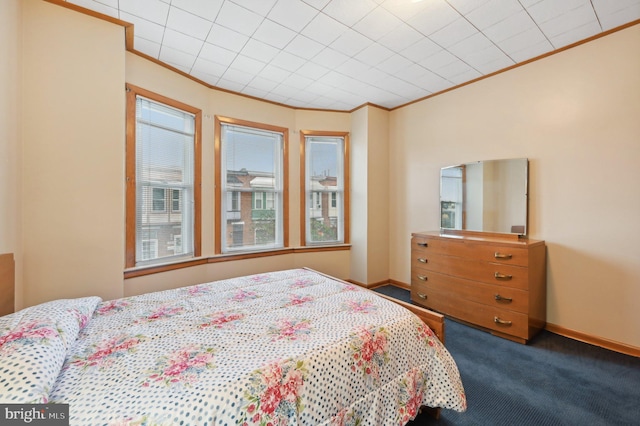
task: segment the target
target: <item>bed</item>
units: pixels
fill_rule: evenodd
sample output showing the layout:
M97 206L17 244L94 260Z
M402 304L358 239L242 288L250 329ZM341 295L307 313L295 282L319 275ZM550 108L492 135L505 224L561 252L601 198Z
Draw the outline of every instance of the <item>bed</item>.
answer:
M108 301L95 297L58 300L31 307L0 318L0 403L69 403L70 425L368 425L407 424L423 406L465 411L466 399L456 363L430 327L405 307L377 295L371 291L307 269L295 269L229 279Z

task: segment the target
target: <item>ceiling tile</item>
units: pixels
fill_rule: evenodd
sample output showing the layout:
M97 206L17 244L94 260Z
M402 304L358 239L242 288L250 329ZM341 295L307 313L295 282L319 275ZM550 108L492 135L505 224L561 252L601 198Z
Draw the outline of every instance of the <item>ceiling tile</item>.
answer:
M142 17L147 20L153 22L163 25L166 23L169 10L169 5L158 0L119 0L120 10L135 16Z
M465 19L463 18L458 18L443 28L431 34L428 39L430 39L439 45L446 48L456 44L465 39L473 35L478 33L478 30Z
M442 50L442 46L439 46L428 38L424 38L405 49L400 52L403 56L414 61L415 62L419 62L432 55Z
M331 48L326 48L322 51L312 59L312 62L325 66L332 69L340 65L349 59L349 57L338 51Z
M196 56L185 52L184 51L175 49L165 45L161 49L160 54L158 59L180 69L185 72L189 72L196 60Z
M377 44L372 44L360 52L356 55L354 57L360 61L371 66L375 66L392 56L394 52L387 48L381 45Z
M228 0L224 3L228 3L230 1L246 9L254 12L259 15L264 16L270 11L276 2L276 0ZM210 0L199 0L197 1L206 2Z
M592 0L595 11L601 22L606 21L613 17L619 16L620 17L618 25L640 18L640 0L620 0L616 1L606 0ZM625 15L627 19L622 19Z
M208 21L204 19L175 7L171 7L166 25L167 27L195 38L202 40L206 39L212 26L212 21Z
M537 45L544 42L547 50L553 50L553 48L546 38L542 33L538 27L533 27L523 32L521 32L511 37L496 43L504 52L510 55L528 48L528 47Z
M209 81L214 78L217 80L223 75L227 68L226 66L206 60L201 57L199 57L195 62L193 66L193 71L203 76L205 81ZM214 84L216 82L211 82Z
M305 64L300 67L297 71L297 73L303 76L313 79L317 79L329 72L328 68L321 65L310 62L306 62Z
M213 44L238 53L247 44L249 37L231 29L222 26L214 23L206 40L206 41Z
M357 78L359 75L367 71L367 70L372 67L355 59L351 58L342 64L334 68L336 71L348 76Z
M420 92L419 88L412 84L405 81L394 76L390 75L385 81L385 90L408 99L414 99L420 97L417 92Z
M261 24L255 32L252 37L260 41L280 49L284 48L296 35L295 32L281 25L270 20L266 19Z
M234 3L227 1L223 5L215 22L218 24L250 37L256 30L262 21L263 19L261 16Z
M344 54L350 56L352 56L360 52L370 45L372 41L356 31L350 29L345 32L330 45L331 48Z
M267 16L270 19L294 31L299 32L319 13L318 10L299 0L278 0Z
M419 13L408 21L411 26L418 31L427 36L443 28L457 19L460 18L461 15L447 3L441 0L437 0L432 2L428 2L428 7L426 7Z
M438 74L428 71L421 75L412 81L412 83L422 89L432 93L438 92L452 86L452 83Z
M539 26L544 33L549 38L551 38L567 32L587 24L595 22L597 25L597 19L594 12L589 3L568 11L553 18L538 23Z
M203 46L199 56L204 59L209 61L223 65L228 67L233 61L237 55L237 53L229 50L222 47L218 46L205 42Z
M444 67L449 65L459 60L456 56L449 52L445 50L441 50L436 53L420 61L419 60L419 64L425 68L431 70L437 70Z
M290 86L299 90L303 90L311 84L315 80L296 74L295 74L286 80L286 85Z
M280 50L264 43L258 40L250 39L242 49L242 54L249 57L256 59L265 63L269 63L271 61L279 54Z
M238 68L229 67L221 79L226 81L231 82L244 86L248 84L255 76L251 73Z
M210 21L214 21L222 6L224 0L209 0L205 1L197 0L171 0L171 6L176 7L201 17Z
M345 25L326 15L319 12L312 20L300 33L325 45L329 45L349 29Z
M473 11L489 2L491 0L448 0L448 3L460 13L465 15Z
M538 43L531 45L519 50L511 52L508 52L509 55L514 61L519 62L525 61L536 57L553 50L553 47L549 41L545 38L544 40Z
M292 54L285 51L281 51L270 63L276 66L289 71L293 72L300 68L305 62L305 60L297 56Z
M257 60L240 54L236 56L236 57L230 66L230 68L239 69L250 73L257 74L265 67L266 63Z
M161 44L139 37L134 37L134 45L136 50L154 58L158 58L160 50Z
M481 77L482 77L482 74L473 68L468 68L470 69L466 72L452 76L448 78L454 85L459 85Z
M166 46L189 54L195 56L199 53L204 43L204 41L167 28L164 35L163 42L163 47Z
M399 52L409 47L423 38L424 36L403 22L401 24L383 37L378 40L380 44L394 51Z
M99 2L92 0L73 0L69 2L77 5L115 18L120 18L118 12L118 5L117 0L112 0Z
M502 21L519 12L524 11L518 0L491 0L465 14L465 17L478 29L483 30L497 23Z
M376 67L377 68L382 71L389 74L394 74L414 64L403 56L399 54L392 54L394 55L378 64Z
M328 3L329 3L329 0L303 0L304 2L317 9L320 10Z
M455 81L457 76L466 74L471 72L475 73L478 77L482 76L479 73L462 60L456 59L455 61L447 65L437 69L437 75L447 80L451 81Z
M350 27L360 20L375 8L379 6L376 3L370 0L332 0L323 8L322 12Z
M563 16L569 13L573 10L582 6L590 5L590 0L565 0L561 1L553 0L542 0L527 6L525 6L527 11L536 22L539 25L552 19Z
M556 49L590 37L600 32L600 27L597 21L592 21L579 27L570 29L562 33L556 35L550 38L550 42Z
M289 43L285 49L288 52L298 56L306 59L310 59L315 56L321 51L325 48L325 46L302 35L298 35Z
M279 83L287 79L292 73L292 72L283 68L277 66L273 64L267 64L260 73L260 77L261 76L265 78Z
M380 7L373 10L353 26L353 29L364 35L372 40L376 41L378 40L396 28L401 24L401 21L385 9Z
M608 1L599 0L593 2L596 7L596 11L603 30L608 30L627 23L631 21L640 19L640 0L630 0L615 2L619 9L613 8L614 7L601 9L598 5L601 3L613 3Z
M276 87L280 84L276 81L273 81L259 75L253 79L247 86L257 89L262 90L268 93L272 91Z
M523 10L501 21L486 28L482 31L485 36L495 43L508 39L534 28L537 30L536 24L526 12Z
M121 19L134 24L134 34L136 38L140 37L153 42L161 44L164 33L164 26L141 18L127 13L121 12ZM134 41L134 46L136 46Z
M396 0L387 0L381 3L382 7L389 11L403 21L407 21L415 16L429 6L430 2L426 1L418 1Z

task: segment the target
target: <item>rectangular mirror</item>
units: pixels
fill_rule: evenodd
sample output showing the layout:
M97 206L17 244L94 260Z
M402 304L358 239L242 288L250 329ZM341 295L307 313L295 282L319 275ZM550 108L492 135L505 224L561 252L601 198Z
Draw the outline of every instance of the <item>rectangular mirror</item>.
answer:
M458 230L527 235L528 194L528 158L482 161L445 167L441 169L440 182L440 198L441 228Z

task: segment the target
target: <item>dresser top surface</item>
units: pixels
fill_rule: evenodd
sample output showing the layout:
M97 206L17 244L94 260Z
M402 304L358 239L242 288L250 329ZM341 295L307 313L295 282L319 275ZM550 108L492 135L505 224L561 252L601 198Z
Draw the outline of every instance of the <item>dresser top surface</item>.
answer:
M525 248L545 244L544 240L538 240L526 238L519 238L515 235L504 234L504 236L497 234L482 235L481 233L462 234L441 232L441 231L412 232L412 237L425 237L434 238L452 241L472 242L519 246Z

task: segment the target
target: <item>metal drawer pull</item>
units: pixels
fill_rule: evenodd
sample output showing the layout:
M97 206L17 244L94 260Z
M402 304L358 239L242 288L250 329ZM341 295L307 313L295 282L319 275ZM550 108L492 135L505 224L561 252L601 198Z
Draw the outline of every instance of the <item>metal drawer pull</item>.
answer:
M494 255L495 258L498 259L510 259L512 258L512 254L503 254L499 252L495 252Z
M495 272L494 277L499 280L510 280L512 279L512 275L508 275L499 273L500 272Z
M426 281L428 280L427 276L422 275L418 275L417 278L422 281Z
M428 243L418 242L417 245L421 247L428 247Z
M423 258L418 258L417 260L422 263L427 263L428 261L427 259Z
M512 298L510 298L504 297L499 294L495 294L494 298L495 298L496 301L502 301L507 303L511 303L512 302Z
M422 299L427 299L427 295L420 293L418 293L418 296Z
M512 325L512 321L503 320L496 316L494 318L494 322L497 324L501 325L510 326Z

